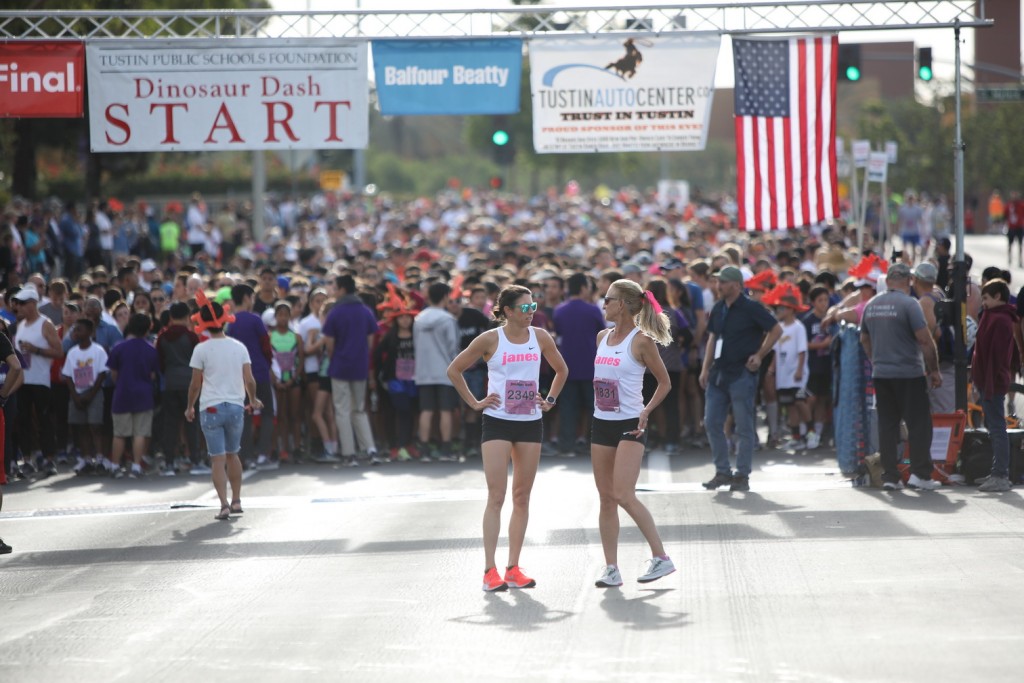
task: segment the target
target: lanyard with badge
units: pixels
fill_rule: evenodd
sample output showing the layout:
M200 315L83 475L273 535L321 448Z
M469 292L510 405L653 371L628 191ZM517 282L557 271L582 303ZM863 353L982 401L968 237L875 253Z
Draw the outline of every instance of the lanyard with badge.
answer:
M716 339L713 359L716 360L720 359L722 355L724 346L724 339L725 327L729 309L729 306L723 301L721 320L721 334Z

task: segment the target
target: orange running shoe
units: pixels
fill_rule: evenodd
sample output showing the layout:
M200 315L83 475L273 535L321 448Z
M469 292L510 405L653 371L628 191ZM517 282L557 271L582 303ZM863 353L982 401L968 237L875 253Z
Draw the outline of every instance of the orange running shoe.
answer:
M511 588L531 588L536 586L536 581L526 576L518 565L506 569L504 580Z
M498 592L508 590L508 584L504 582L494 566L493 567L485 573L483 585L483 590L487 592Z

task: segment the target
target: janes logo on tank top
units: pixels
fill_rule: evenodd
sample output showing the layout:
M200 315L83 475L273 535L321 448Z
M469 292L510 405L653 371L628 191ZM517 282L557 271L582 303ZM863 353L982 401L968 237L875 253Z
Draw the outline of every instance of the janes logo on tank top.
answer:
M506 365L510 363L525 362L535 362L540 360L540 355L527 353L525 354L510 354L503 352L502 357L502 366Z
M622 360L618 357L600 356L595 357L595 365L600 365L619 366Z

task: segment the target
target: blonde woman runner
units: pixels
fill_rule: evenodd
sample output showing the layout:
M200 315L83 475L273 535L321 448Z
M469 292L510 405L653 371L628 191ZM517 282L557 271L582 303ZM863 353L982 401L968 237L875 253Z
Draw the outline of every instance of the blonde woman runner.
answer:
M622 507L635 522L649 545L652 555L645 571L637 580L641 583L648 583L674 572L676 568L666 553L651 514L638 498L635 491L645 450L646 432L649 416L670 391L670 378L656 346L671 344L670 322L653 295L631 280L622 279L611 284L603 301L606 318L614 327L599 333L594 378L595 406L591 442L591 457L596 486L600 497L599 527L606 565L595 585L599 587L615 587L623 584L618 565L617 548L620 525L617 508ZM657 389L645 407L642 394L644 372L649 368L657 381Z
M538 467L543 436L543 414L554 407L568 375L568 368L548 331L530 326L538 306L528 288L512 285L501 291L495 304L494 317L503 324L480 335L450 363L447 374L458 393L471 409L483 411L481 449L488 494L483 520L485 563L483 590L489 592L534 587L537 583L522 572L519 561L528 521L530 495ZM496 550L500 528L501 512L507 489L509 460L513 463L512 501L513 508L509 525L509 560L503 577L496 568ZM488 395L482 400L476 400L462 374L482 358L488 363ZM539 390L539 376L542 355L556 373L547 397L541 397Z

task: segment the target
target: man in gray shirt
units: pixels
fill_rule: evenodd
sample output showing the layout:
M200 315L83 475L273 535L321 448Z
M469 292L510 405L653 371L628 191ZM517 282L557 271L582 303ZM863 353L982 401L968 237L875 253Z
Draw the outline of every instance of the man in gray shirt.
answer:
M901 488L897 451L901 419L907 424L911 461L911 473L908 486L930 490L940 487L939 482L931 480L932 464L930 453L932 437L932 427L926 374L934 388L942 385L936 348L920 305L909 293L911 273L909 267L901 263L890 267L886 280L888 290L872 299L865 308L861 328L861 341L871 362L877 403L880 457L883 468L883 487L890 490Z

